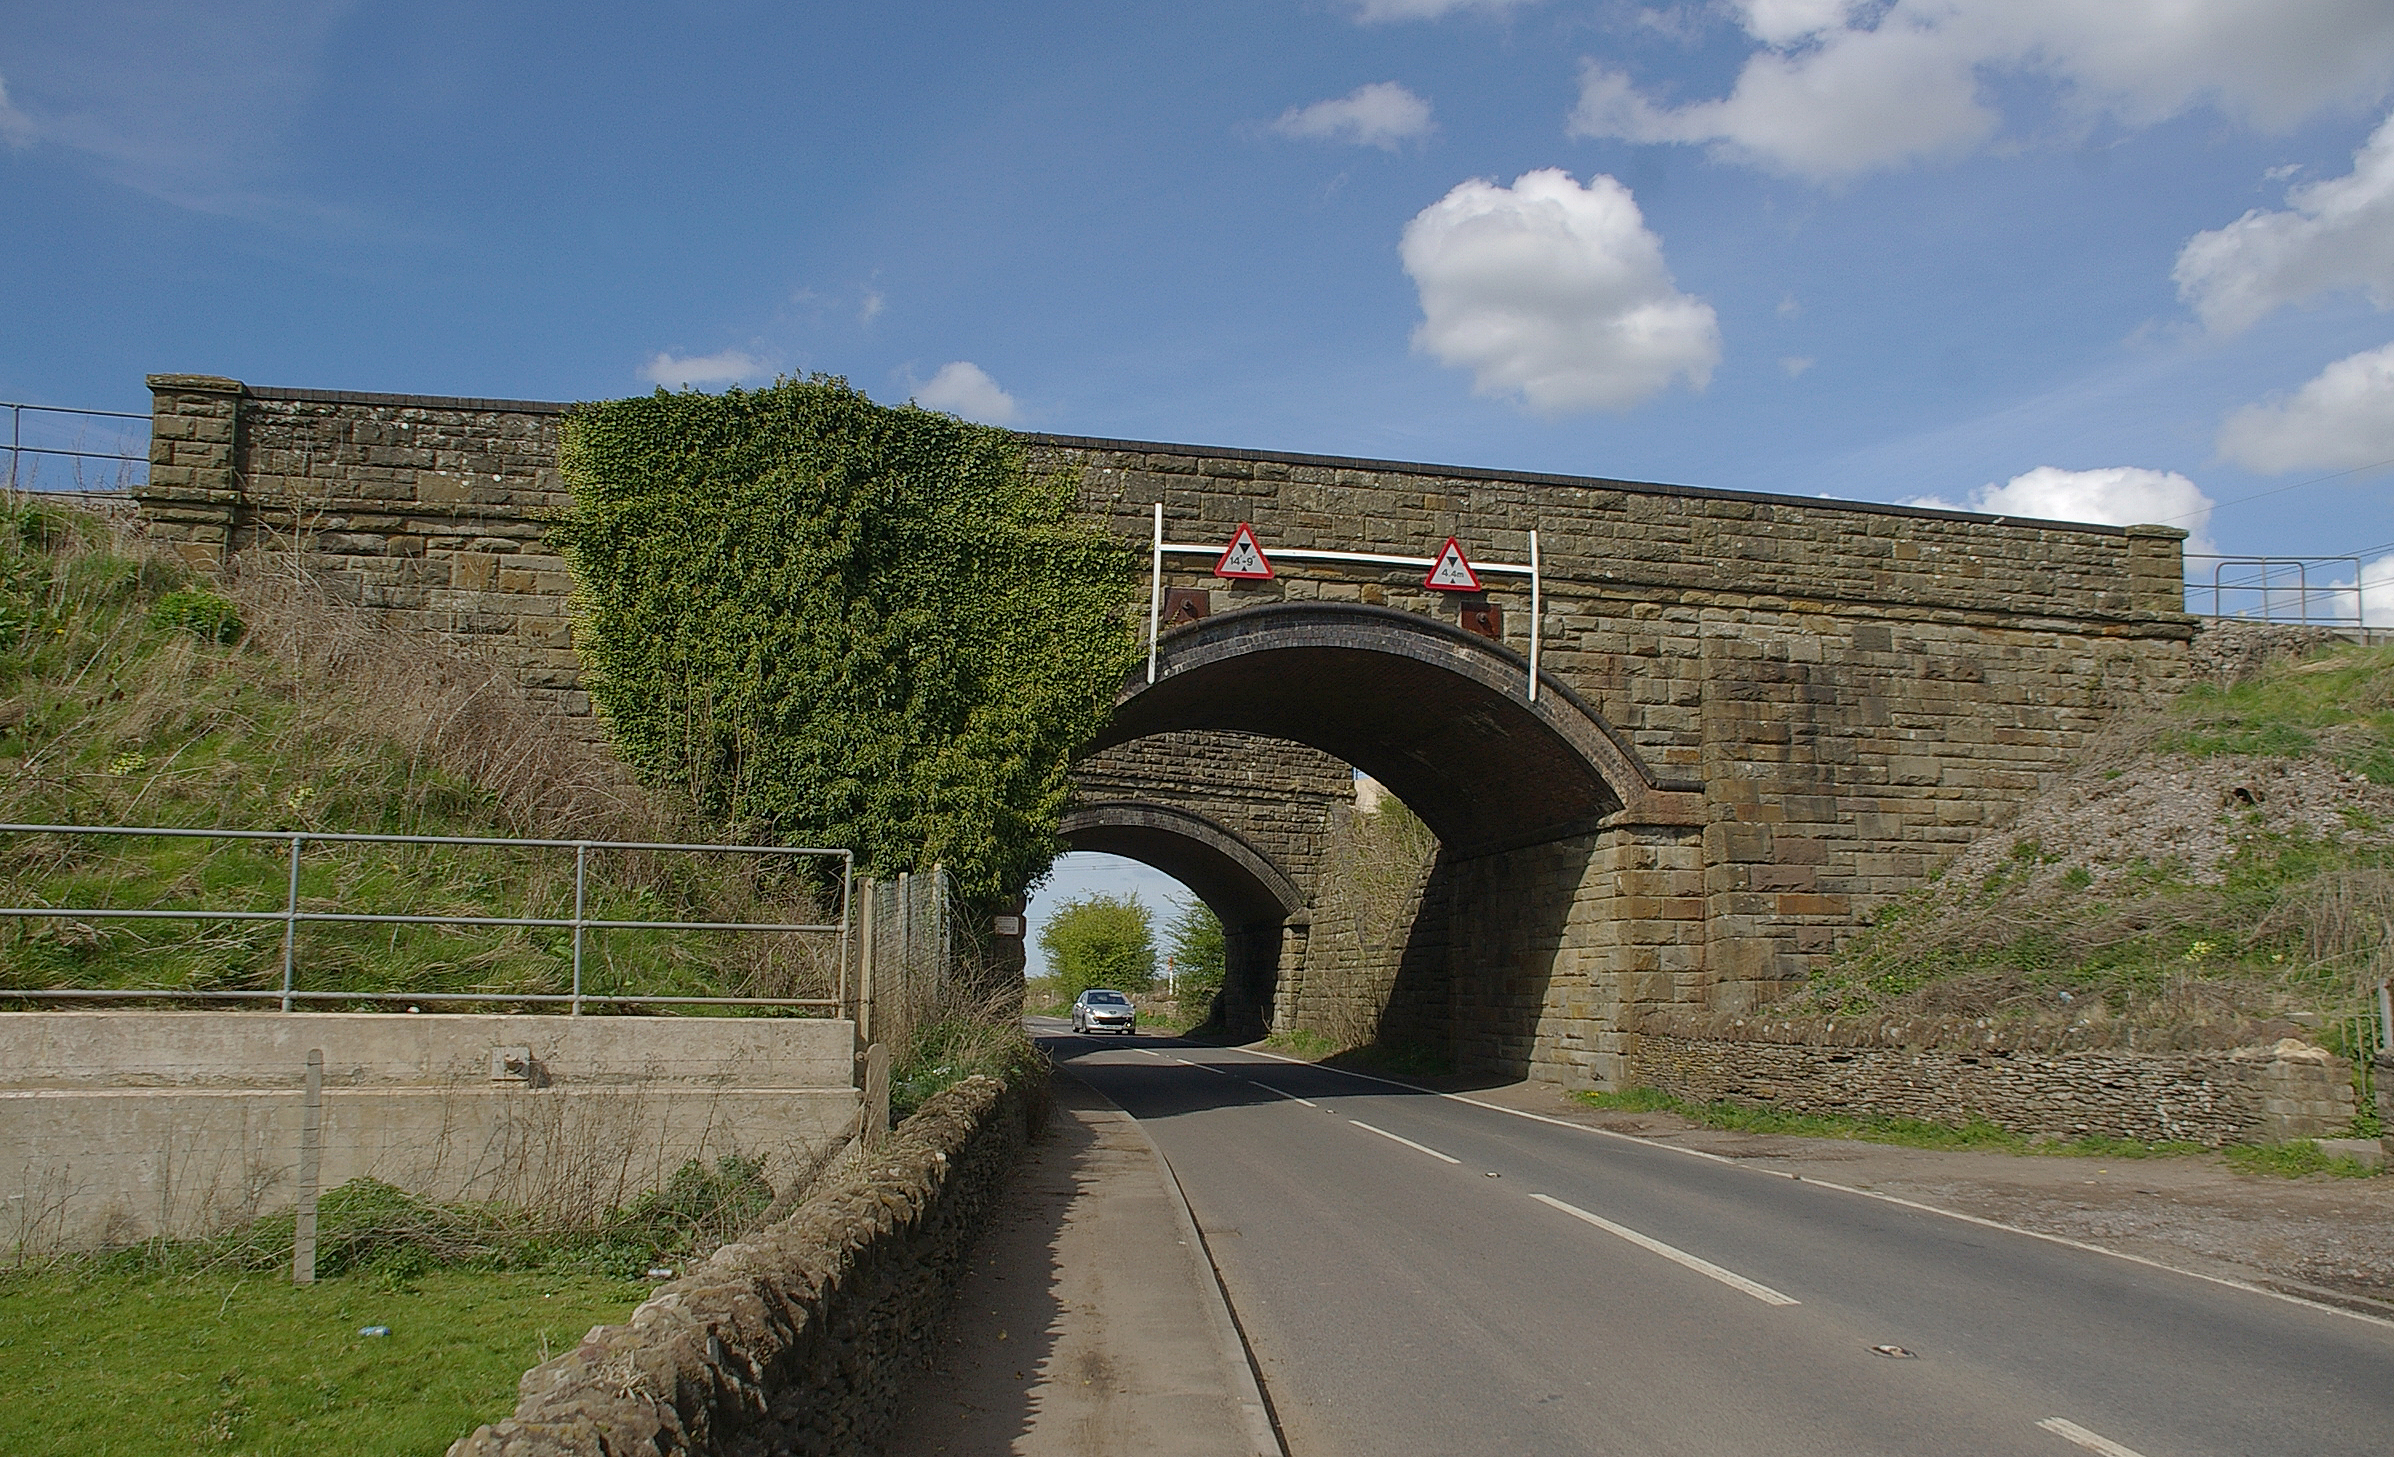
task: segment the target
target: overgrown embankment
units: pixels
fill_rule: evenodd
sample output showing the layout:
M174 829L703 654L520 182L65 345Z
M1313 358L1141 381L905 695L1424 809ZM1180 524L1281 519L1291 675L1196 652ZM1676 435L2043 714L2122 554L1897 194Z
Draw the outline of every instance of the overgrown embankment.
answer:
M102 519L29 497L0 501L0 818L7 822L549 838L681 839L688 823L630 783L603 750L575 741L519 700L497 667L466 648L383 629L370 613L328 601L283 558L210 584L118 535ZM16 835L0 837L0 882L13 905L281 910L288 890L288 843ZM276 922L17 918L0 927L0 987L258 989L280 985L283 928ZM573 852L317 844L303 856L300 895L304 909L494 916L570 916L574 899ZM298 957L303 988L416 992L558 993L571 985L571 936L553 928L314 925L302 929ZM594 992L812 995L833 970L801 939L714 933L611 932L588 938L585 985ZM684 909L715 919L782 919L813 904L814 887L742 857L719 863L676 855L608 854L592 858L589 910L632 920Z
M2394 648L2303 643L2290 655L2231 628L2203 654L2218 670L2160 714L2118 724L2062 781L1962 853L1930 884L1890 905L1797 997L1754 1013L1669 1013L1647 1018L1631 1063L1633 1076L1700 1103L1727 1096L1805 1109L1915 1118L1982 1114L2021 1134L2222 1142L2300 1134L2378 1131L2368 1087L2375 991L2394 965Z
M2163 714L2120 726L2053 789L1962 853L1934 883L1888 907L1786 1013L1889 1025L1901 1040L1939 1041L1968 1023L1968 1041L2014 1047L2210 1051L2301 1036L2348 1054L2394 957L2394 648L2340 646L2292 661L2269 661L2240 680L2196 685Z

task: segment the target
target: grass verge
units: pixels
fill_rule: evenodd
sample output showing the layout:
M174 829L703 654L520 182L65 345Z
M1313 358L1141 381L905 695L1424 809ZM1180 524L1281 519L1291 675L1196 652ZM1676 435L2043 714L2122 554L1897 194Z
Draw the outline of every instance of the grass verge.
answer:
M2229 1165L2245 1173L2295 1179L2316 1173L2351 1178L2372 1177L2378 1172L2347 1156L2327 1154L2316 1141L2305 1139L2270 1145L2235 1145L2221 1150Z
M1674 1113L1710 1128L1753 1133L1844 1139L1926 1149L1993 1149L2012 1153L2084 1157L2129 1158L2184 1155L2205 1152L2203 1145L2187 1142L2148 1143L2100 1136L2065 1141L2033 1139L1976 1117L1954 1125L1926 1120L1791 1112L1724 1101L1696 1104L1650 1088L1634 1088L1616 1093L1579 1091L1571 1096L1589 1107L1617 1111Z
M1399 1041L1367 1043L1346 1048L1330 1037L1308 1029L1294 1028L1272 1032L1265 1040L1263 1046L1292 1057L1343 1069L1402 1077L1430 1078L1449 1075L1455 1070L1451 1060L1437 1050L1417 1043Z
M98 1266L26 1272L0 1280L0 1388L9 1392L8 1450L45 1457L152 1457L159 1453L221 1452L249 1457L306 1457L336 1451L350 1457L429 1457L477 1425L512 1412L520 1374L556 1351L571 1348L591 1325L621 1321L646 1294L646 1282L598 1274L437 1270L400 1283L363 1271L300 1288L273 1274L224 1270L181 1276ZM366 1327L388 1327L387 1337L361 1335Z
M159 1241L0 1272L0 1389L11 1393L8 1450L54 1457L97 1457L191 1451L245 1454L437 1454L459 1435L513 1410L519 1376L597 1324L620 1322L648 1292L651 1267L682 1268L763 1220L775 1194L758 1163L729 1157L711 1167L689 1162L663 1187L591 1219L565 1220L503 1205L433 1203L367 1178L328 1191L320 1202L318 1283L298 1288L289 1279L294 1220L287 1212L201 1240Z
M1571 1096L1590 1108L1618 1111L1673 1113L1710 1128L1753 1133L1842 1139L1927 1149L1989 1149L2015 1154L2116 1159L2196 1155L2214 1151L2194 1142L2146 1142L2106 1137L2055 1140L2030 1138L1976 1117L1955 1125L1926 1120L1791 1112L1724 1101L1696 1104L1651 1088L1639 1087L1615 1093L1580 1091ZM2305 1139L2270 1145L2232 1145L2217 1151L2233 1169L2252 1174L2291 1178L2321 1173L2344 1177L2371 1177L2375 1172L2352 1158L2328 1155L2315 1141Z

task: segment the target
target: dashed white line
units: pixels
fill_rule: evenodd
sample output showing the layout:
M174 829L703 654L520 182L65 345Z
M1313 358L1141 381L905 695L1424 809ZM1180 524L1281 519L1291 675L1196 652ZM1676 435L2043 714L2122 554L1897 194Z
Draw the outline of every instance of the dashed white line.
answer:
M1234 1076L1223 1069L1209 1064L1182 1059L1172 1059L1185 1065L1207 1071L1222 1076Z
M2104 1457L2142 1457L2138 1452L2101 1436L2060 1417L2051 1417L2036 1424L2042 1429L2062 1437L2086 1449L2100 1454Z
M1144 1048L1133 1048L1132 1050L1146 1056L1163 1060L1163 1054Z
M1558 1199L1542 1194L1531 1194L1531 1198L1768 1304L1776 1306L1793 1306L1801 1303L1796 1299L1657 1240Z
M1281 1097L1301 1104L1308 1107L1316 1107L1320 1106L1311 1101L1259 1081L1248 1079L1252 1085Z
M1358 1120L1348 1119L1353 1125L1438 1159L1450 1165L1460 1164L1459 1159L1399 1135Z

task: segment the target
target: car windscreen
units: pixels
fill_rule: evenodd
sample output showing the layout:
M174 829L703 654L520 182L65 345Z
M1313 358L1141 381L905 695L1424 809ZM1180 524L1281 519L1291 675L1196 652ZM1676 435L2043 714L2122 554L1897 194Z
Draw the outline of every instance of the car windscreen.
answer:
M1127 1004L1127 999L1118 993L1106 992L1091 992L1085 998L1086 1004L1119 1006Z

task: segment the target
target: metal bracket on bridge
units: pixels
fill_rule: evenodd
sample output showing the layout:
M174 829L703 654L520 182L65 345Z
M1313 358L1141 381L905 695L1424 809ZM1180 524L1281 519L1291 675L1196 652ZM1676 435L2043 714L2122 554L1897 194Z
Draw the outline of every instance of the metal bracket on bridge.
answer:
M1218 557L1223 549L1217 544L1167 542L1164 535L1164 507L1160 501L1154 505L1147 681L1156 682L1164 596L1162 581L1163 559L1167 554ZM1531 597L1526 701L1538 701L1542 630L1542 571L1538 531L1528 531L1529 562L1525 564L1472 561L1470 565L1477 572L1529 578ZM1270 559L1435 570L1440 558L1329 550L1288 548L1270 550Z

